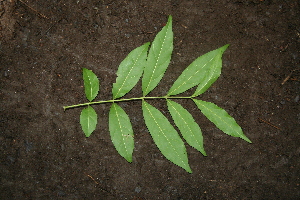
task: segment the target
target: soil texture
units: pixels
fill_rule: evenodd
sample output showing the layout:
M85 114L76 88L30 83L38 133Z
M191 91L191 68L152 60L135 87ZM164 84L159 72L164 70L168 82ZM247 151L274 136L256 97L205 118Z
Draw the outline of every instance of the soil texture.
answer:
M300 199L300 106L300 14L299 1L293 0L151 0L116 1L108 0L0 0L0 96L1 102L0 127L1 169L0 199L128 199L133 200L174 199ZM120 103L131 119L135 135L135 146L132 164L128 162L117 153L110 139L108 124L109 104L94 106L99 118L96 130L88 139L84 136L79 123L80 108L64 111L63 106L86 102L83 88L82 67L90 69L99 77L101 87L97 100L109 100L112 96L111 91L119 64L133 49L147 42L151 42L166 23L169 15L173 15L174 49L170 65L159 85L151 92L151 96L163 96L186 67L199 56L226 44L230 44L223 57L222 74L209 90L198 98L215 103L234 117L252 143L226 135L205 118L190 100L177 101L190 111L202 129L207 157L186 144L192 175L173 164L162 155L154 143L143 120L140 101ZM170 119L164 100L150 100L151 104L158 108ZM141 82L125 97L141 97Z

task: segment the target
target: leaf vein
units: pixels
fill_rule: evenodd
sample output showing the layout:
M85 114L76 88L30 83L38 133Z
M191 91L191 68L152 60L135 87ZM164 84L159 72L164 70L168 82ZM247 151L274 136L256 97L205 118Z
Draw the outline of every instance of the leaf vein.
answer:
M141 52L138 56L136 60L134 60L134 63L129 72L125 78L125 79L122 84L117 93L115 96L118 96L119 93L123 87L125 83L130 75L130 74L135 66L136 66L136 64L138 60L141 56L143 52L142 50Z
M174 152L176 152L179 157L181 157L178 155L180 155L177 150L172 144L169 139L164 133L163 130L157 121L148 107L146 103L146 107L148 111L149 112L151 117L154 121L157 126L162 134L166 139L172 148ZM184 166L186 165L182 159L181 158L181 162L182 162Z
M223 122L228 126L229 126L231 130L233 130L236 134L240 136L240 133L239 132L234 130L230 124L229 124L225 121L219 116L214 112L213 113L212 109L207 108L206 106L202 104L203 107L215 116L219 119L221 119L219 120ZM227 115L226 118L228 118ZM231 119L230 117L229 119Z
M120 130L122 134L121 135L123 136L124 134L123 135L124 132L122 128L121 121L120 123L120 118L117 111L116 106L117 105L113 105L114 107L114 108L116 115L119 127ZM125 151L128 153L129 152L127 148L127 146L125 142L125 139L124 138L126 137L122 137L123 143L125 148Z
M171 92L169 93L172 93L179 89L184 85L188 82L186 81L188 81L192 78L197 75L198 72L200 72L200 70L204 68L207 64L211 62L215 57L212 58L200 68L192 75L185 81ZM197 64L196 66L198 66Z
M174 106L172 103L170 104L172 107L180 117L181 118L188 129L188 130L195 139L195 135L192 130L190 126L181 114L179 111L178 113L178 111ZM199 146L201 146L201 145L197 139L196 141Z
M163 47L166 40L166 39L168 32L167 30L164 36L164 40L163 38L162 44L160 48L159 54L155 56L157 56L157 57L154 68L149 81L147 86L146 88L148 92L148 90L149 86L153 79L154 74L158 65L158 62L160 58ZM153 43L153 50L155 53L154 49L155 45Z

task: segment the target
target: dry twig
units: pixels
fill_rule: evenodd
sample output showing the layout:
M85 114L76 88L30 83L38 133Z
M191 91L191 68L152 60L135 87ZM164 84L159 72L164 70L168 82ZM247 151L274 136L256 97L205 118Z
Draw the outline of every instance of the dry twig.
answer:
M49 19L47 16L41 13L32 7L30 6L22 0L19 0L19 1L33 11L39 16L46 19Z
M258 120L267 124L270 126L272 126L273 128L277 128L275 129L282 130L280 128L267 121L260 118L258 118Z

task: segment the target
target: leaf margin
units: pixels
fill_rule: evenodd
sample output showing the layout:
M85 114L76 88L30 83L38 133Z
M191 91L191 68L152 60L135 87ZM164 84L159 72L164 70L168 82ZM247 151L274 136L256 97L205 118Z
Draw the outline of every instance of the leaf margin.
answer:
M142 88L143 96L145 96L149 94L154 88L156 88L159 83L163 77L166 71L171 60L171 57L173 49L173 40L172 21L172 17L173 16L169 15L167 24L163 27L161 31L157 34L151 45L147 58L147 67L144 68L144 74L142 80ZM169 43L166 49L165 48L162 55L162 53L163 45L158 45L163 35L164 35L164 39L162 43L164 45L166 41ZM156 53L157 52L153 49L158 47L155 46L162 46L159 55L155 55ZM161 63L158 67L158 63L163 61L159 61L160 57L165 57L165 60L163 62L164 66L163 67ZM149 66L150 61L155 63L154 66L151 62L151 69ZM156 72L158 71L162 71L162 73L158 74ZM169 39L170 41L166 40ZM161 68L156 68L159 67Z
M192 116L183 106L176 102L169 99L167 99L167 103L168 109L176 126L177 126L181 133L181 134L188 144L197 150L205 156L207 156L206 152L205 152L203 144L203 138L201 129Z
M93 71L86 68L82 68L83 73L84 87L86 97L90 102L93 101L98 94L100 87L99 80L95 73L93 73Z
M197 96L203 93L217 80L221 73L222 63L222 56L226 49L228 48L229 44L227 44L219 48L206 53L202 55L197 58L186 68L184 70L179 76L168 91L167 96L173 96L184 92L192 88L197 85L198 85L197 89L192 96L193 97ZM203 88L205 86L206 90L200 90L201 84Z
M151 135L154 142L159 149L162 154L170 161L176 165L186 170L187 172L192 173L192 171L189 165L188 160L187 152L184 143L177 132L164 115L156 108L148 103L144 100L142 102L143 117L144 116L145 123ZM180 158L181 158L179 163L177 159L170 158L169 152L165 152L169 150L169 149L165 151L166 144L163 145L160 143L162 139L161 135L157 133L156 132L155 128L156 128L153 124L158 126L160 134L161 132L162 133L163 138L166 138L168 142L169 137L166 137L165 133L163 131L164 129L168 129L168 134L173 134L172 137L174 137L171 142L175 142L174 141L178 143L177 145L171 145L172 147L177 153L176 156ZM158 124L158 123L163 123L165 128L161 128ZM180 155L177 151L182 151ZM154 120L154 123L151 122L151 120ZM153 114L157 116L155 118ZM157 115L160 119L158 120ZM170 141L167 143L171 143ZM177 148L181 148L181 150L179 149ZM170 156L174 156L174 153L173 155Z
M113 97L113 99L117 99L122 97L130 91L137 84L143 73L145 65L146 66L148 47L149 49L150 42L148 42L136 48L129 53L126 57L120 64L118 68L116 81L113 85L112 91ZM129 83L127 82L133 82L132 85L128 85ZM127 63L132 62L131 65ZM118 85L122 86L118 88ZM123 90L125 86L126 90ZM129 71L128 73L126 72Z
M242 130L240 126L237 124L236 120L227 113L227 111L226 111L215 104L210 102L205 101L196 99L192 98L194 99L192 99L201 112L213 123L217 126L216 127L228 135L235 137L238 137L248 142L248 143L252 143L250 139L248 139L246 135L244 135ZM212 109L217 110L220 114L222 111L223 117L217 116L217 112L213 112ZM223 121L231 129L226 128L226 126L224 127L220 121ZM210 116L211 113L221 119L216 120L215 118ZM235 129L231 127L234 126L235 126L236 131ZM209 107L213 108L211 109L207 108ZM233 129L233 133L232 131Z
M111 138L111 140L119 154L129 162L131 163L132 161L132 156L134 148L134 136L132 126L129 117L125 111L116 103L112 103L109 113L109 130ZM124 120L128 122L125 126L127 126L125 132L123 131L122 127L124 127ZM118 135L117 131L121 131L121 135ZM116 123L117 121L118 126L112 125ZM119 141L122 145L118 145ZM123 143L120 142L120 137ZM121 121L122 119L123 123L121 125ZM125 138L127 138L126 140L125 142Z
M217 55L216 57L218 57L216 62L219 62L217 67L213 68L213 69L217 70L210 73L208 74L210 75L206 77L209 77L205 79L208 81L203 81L203 85L201 80L193 95L191 96L194 97L198 96L204 93L219 77L221 73L222 65L223 62L222 57L224 53L229 46L229 44L227 44L217 49L213 50L214 51L220 51ZM208 53L210 53L209 51Z
M80 117L80 121L81 127L83 131L84 132L86 137L89 137L93 132L96 128L97 124L97 114L94 109L91 106L87 106L89 107L83 109L81 112Z

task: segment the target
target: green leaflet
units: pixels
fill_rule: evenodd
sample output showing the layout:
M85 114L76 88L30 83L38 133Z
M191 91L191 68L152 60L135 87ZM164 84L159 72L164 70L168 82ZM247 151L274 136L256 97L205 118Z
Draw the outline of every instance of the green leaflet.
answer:
M151 46L147 59L147 66L144 70L144 74L142 80L142 84L143 96L145 96L155 88L158 84L162 78L169 64L171 57L171 56L173 49L173 41L172 22L172 18L173 17L169 16L168 22L164 28L157 34Z
M215 50L208 53L209 56L207 57L210 58L211 56L211 60L209 63L212 65L210 70L207 71L207 75L206 73L205 76L201 76L200 84L198 86L195 92L192 96L194 97L199 95L203 93L217 80L221 73L222 61L222 55L227 48L228 48L229 44L227 44L220 48Z
M128 162L132 162L132 155L134 147L134 137L131 123L129 117L121 107L115 103L113 103L110 109L109 116L109 129L111 137L111 139L116 149L121 156L125 158Z
M167 119L160 111L143 100L142 106L143 114L145 121L147 127L155 143L163 155L172 162L177 165L185 169L187 172L192 173L188 163L188 159L186 149L182 140L174 128Z
M86 136L88 138L95 129L97 124L97 114L94 109L90 106L88 106L88 107L82 110L80 117L80 122L82 129Z
M123 60L119 66L117 73L117 77L116 81L117 82L113 84L112 94L113 92L113 99L115 99L119 98L123 96L127 93L135 86L142 75L144 68L146 64L147 53L150 42L147 43L137 48L130 52L128 56Z
M187 142L189 145L193 147L199 151L206 157L206 153L203 146L203 138L201 130L199 126L195 121L191 114L179 104L173 101L169 100L167 100L168 109L176 125L180 131L183 137Z
M193 99L193 100L203 114L221 130L225 133L234 137L238 137L250 143L252 143L243 133L241 127L236 123L235 119L230 116L225 110L219 107L213 103L195 99Z
M175 95L179 94L197 85L199 85L195 92L192 96L194 97L199 95L205 92L217 79L220 76L222 64L222 60L221 60L223 52L226 50L229 45L225 45L225 46L207 53L199 57L188 66L182 73L175 82L169 91L167 96Z
M83 75L84 85L86 97L89 101L93 101L96 96L97 96L99 89L99 81L97 77L92 71L85 68L83 68Z

